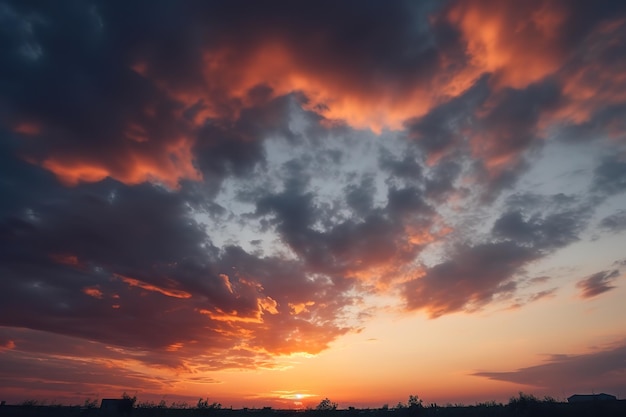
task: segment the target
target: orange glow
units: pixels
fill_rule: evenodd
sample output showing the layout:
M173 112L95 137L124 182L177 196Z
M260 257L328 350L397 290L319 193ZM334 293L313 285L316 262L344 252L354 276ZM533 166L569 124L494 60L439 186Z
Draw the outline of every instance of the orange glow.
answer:
M157 292L170 297L177 298L190 298L191 294L181 290L162 288L139 280L118 274L114 274L115 277L121 280L125 283L132 287L136 287L153 292Z
M595 112L600 108L626 101L626 63L622 60L612 65L605 65L600 57L614 54L615 40L623 38L626 33L626 19L618 19L603 23L585 39L580 56L583 65L579 65L571 69L565 69L560 77L563 87L563 93L566 98L565 105L553 112L545 115L541 127L548 128L552 122L564 121L570 123L582 124L589 121ZM619 135L617 131L613 131L613 135Z
M222 281L224 285L230 294L233 294L233 289L230 281L228 275L224 274L219 274L218 276Z
M448 20L459 27L466 41L467 52L471 58L471 67L466 69L462 73L465 78L488 72L496 75L498 85L522 88L533 82L537 81L558 69L563 57L559 47L559 28L567 17L566 9L554 3L544 4L536 8L537 2L525 2L523 7L518 1L484 2L458 2L449 11L447 15Z
M433 242L437 236L434 235L428 230L422 227L418 227L409 224L405 228L405 235L408 243L412 246L418 246L427 244Z
M125 132L126 137L129 139L139 143L146 142L149 140L148 135L145 129L141 125L137 124L131 123Z
M322 71L306 67L295 53L279 43L270 41L260 46L246 61L238 80L232 85L231 92L235 97L243 97L250 88L265 83L271 86L277 96L296 91L303 91L311 101L303 106L305 109L319 113L329 120L342 120L357 129L368 128L379 134L385 128L395 130L402 128L404 121L408 118L423 114L431 107L433 96L426 91L415 86L400 95L396 94L395 87L389 82L375 81L368 85L355 85L353 81L331 71ZM207 67L206 78L213 76L215 71L223 71L227 68L220 67L218 63L213 63Z
M297 315L303 312L309 311L306 308L315 305L315 301L309 301L305 303L298 303L294 304L290 303L288 305L290 309L292 314Z
M54 262L65 265L73 266L77 266L79 265L79 261L77 256L69 254L53 254L49 256Z
M15 348L16 346L15 342L13 340L9 340L4 343L5 344L0 345L0 351L5 350L11 350Z
M41 127L36 123L32 123L24 122L16 125L13 129L14 132L26 135L36 135L40 133L41 131Z
M241 108L255 104L248 94L251 89L260 85L266 85L272 88L272 98L295 92L303 92L310 101L301 105L307 110L318 113L326 119L322 122L331 124L342 121L357 129L370 129L378 134L384 129L399 130L406 119L424 114L449 91L457 92L458 88L449 89L443 88L435 89L415 83L411 88L402 87L402 94L398 94L398 87L392 80L374 80L365 86L356 84L354 78L330 69L311 68L303 57L280 41L265 40L244 57L228 46L215 51L206 52L204 56L204 69L205 85L187 89L172 86L163 80L153 78L154 83L173 98L189 107L201 101L205 104L194 117L194 124L201 125L206 118L221 117L238 119ZM227 96L241 103L239 108L225 107L212 98L212 92L225 89ZM142 75L151 78L150 70L147 64L138 65L136 71L140 70Z
M346 123L355 129L369 129L378 134L384 129L399 130L408 119L422 116L433 107L465 92L484 72L493 73L495 85L521 88L559 70L563 56L560 46L560 28L567 16L566 8L553 4L521 8L517 2L499 2L495 5L488 2L458 2L446 14L447 20L459 28L465 39L470 65L459 69L452 56L441 55L441 70L430 80L415 79L400 87L395 80L372 77L366 82L320 63L312 66L305 54L281 40L266 38L247 48L223 47L205 53L203 58L205 84L192 89L174 86L152 76L148 62L134 66L135 71L152 80L173 98L189 107L201 101L204 105L195 115L194 123L201 126L206 118L222 117L237 119L242 108L256 104L247 93L256 86L265 85L271 88L271 98L295 92L303 92L309 101L300 104L306 109L324 116L323 124ZM215 100L215 95L228 97L241 104L227 106Z
M369 129L378 134L384 129L397 130L402 129L406 120L424 115L433 107L461 94L473 85L480 76L486 72L494 74L494 85L522 88L558 70L563 57L559 42L560 28L567 16L566 9L555 4L526 8L520 11L515 2L501 2L496 5L488 3L466 3L460 2L450 9L446 16L449 22L459 27L465 39L470 65L460 68L455 63L453 57L442 54L440 71L430 80L415 79L401 87L392 79L371 77L366 84L359 79L321 64L312 66L306 56L285 42L274 39L263 39L255 46L239 49L228 46L204 53L204 85L196 86L192 89L175 86L153 76L147 63L138 64L135 70L148 78L173 98L189 107L202 101L203 107L194 114L194 125L201 126L206 118L224 118L237 119L243 107L255 105L256 98L247 95L252 88L264 85L271 88L270 98L303 91L309 101L300 104L306 109L324 117L321 123L327 125L346 123L355 129ZM225 107L224 97L231 99Z
M215 311L203 309L197 310L201 313L211 318L212 320L228 322L259 323L263 323L263 314L266 312L273 315L278 313L277 308L277 302L270 297L258 298L257 303L258 308L252 316L241 316L237 311L233 311L230 313L225 312L219 308L215 308Z
M50 158L43 162L42 166L55 174L61 183L67 186L74 186L82 182L97 182L109 176L109 172L103 168L79 162L66 163L54 158Z
M122 158L127 161L122 167L117 163L109 165L107 161L99 160L87 163L87 158L78 156L72 157L53 156L43 162L42 166L55 174L64 185L74 186L82 182L97 182L107 177L111 177L130 185L137 184L148 181L160 182L172 189L177 189L179 179L184 178L194 180L201 180L201 175L193 165L193 158L191 148L192 142L182 137L165 146L161 153L150 154L139 151L130 151ZM133 141L140 142L148 140L142 139L140 130L134 133Z
M211 320L227 322L255 323L261 323L263 322L261 313L259 312L254 316L251 317L239 316L235 310L232 314L225 313L220 309L216 308L214 313L210 310L202 309L198 310L199 313L208 316Z
M181 343L173 343L175 344L171 344L166 347L166 351L170 352L174 352L179 350L185 346Z
M522 155L513 151L503 152L499 152L496 148L496 142L489 142L485 137L472 142L472 149L474 150L474 154L482 160L488 173L491 178L496 178L506 170L515 164L522 156ZM489 140L495 140L493 137Z
M95 287L87 287L83 288L83 293L90 296L98 299L102 299L103 297L103 293L99 288Z

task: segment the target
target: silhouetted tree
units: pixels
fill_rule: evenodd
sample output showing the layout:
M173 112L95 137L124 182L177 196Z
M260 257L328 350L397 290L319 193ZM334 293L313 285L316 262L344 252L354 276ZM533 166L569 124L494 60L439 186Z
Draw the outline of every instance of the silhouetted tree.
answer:
M540 404L540 400L532 394L526 394L520 391L518 397L511 397L508 403L508 407L514 410L526 411L527 410L536 408Z
M213 402L211 403L209 402L209 398L204 399L200 398L198 401L197 406L196 408L200 410L218 410L222 408L221 404L217 402Z
M175 409L186 409L190 408L189 404L187 402L183 401L179 402L173 401L170 406L170 408Z
M424 402L416 395L409 395L408 403L408 407L413 409L416 408L423 408L422 402Z
M84 408L91 409L96 408L98 405L98 399L93 399L87 398L84 403L83 406Z
M125 392L122 395L122 400L118 405L118 412L121 414L130 414L137 400L137 397L135 396L132 397Z
M319 404L316 406L316 410L323 411L327 411L336 410L338 406L337 403L331 402L331 400L327 398L326 398L322 400L321 400Z
M400 400L400 402L398 402L396 406L394 408L397 410L399 410L407 408L407 406L404 402L403 404Z

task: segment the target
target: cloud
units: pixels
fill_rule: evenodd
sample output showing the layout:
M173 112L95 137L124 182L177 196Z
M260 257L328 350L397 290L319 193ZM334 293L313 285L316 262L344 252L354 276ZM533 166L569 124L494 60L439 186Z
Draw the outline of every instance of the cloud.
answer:
M509 242L501 242L459 247L450 259L431 268L427 269L424 275L406 283L404 290L406 305L409 310L424 309L431 318L436 318L442 315L465 310L470 311L475 310L492 301L495 296L509 293L515 290L515 283L511 280L520 267L539 256L535 250Z
M451 246L444 261L415 272L414 277L403 285L402 292L408 310L424 310L432 318L461 311L472 312L498 300L511 298L518 291L518 284L523 281L522 273L527 265L549 254L578 240L580 234L588 224L591 211L586 202L561 194L546 196L527 193L516 193L507 198L500 216L494 222L490 233L473 242L469 240ZM515 307L550 296L556 290L547 290L516 299Z
M37 190L18 186L30 176L15 178L16 186L7 189L7 196L19 196L28 211L14 210L10 203L0 224L3 239L11 249L2 253L0 269L2 273L2 325L34 329L98 341L130 349L167 351L168 346L181 345L176 352L164 353L159 362L179 366L202 349L212 367L245 366L270 352L287 354L302 351L313 354L325 349L330 341L354 328L356 322L344 323L344 311L353 301L347 294L352 286L346 282L310 278L299 262L273 257L260 258L235 247L215 248L203 225L194 220L184 193L175 193L147 184L131 187L111 180L88 186L65 188L48 178L53 186L45 192L57 192L55 199L44 201L37 199ZM241 356L239 362L225 357L222 363L218 353L237 346L252 354ZM306 314L294 314L287 305L298 302L311 303ZM21 161L20 169L37 172L36 167ZM154 363L148 355L137 360Z
M616 288L615 286L611 285L615 279L620 276L619 270L607 270L605 271L601 271L591 275L584 279L577 282L576 287L580 289L581 293L580 296L585 299L592 298Z
M460 30L469 58L469 64L466 70L468 77L485 72L494 74L498 84L515 88L523 88L543 78L558 69L564 57L564 52L561 43L562 32L559 30L566 20L567 11L561 2L554 2L548 5L537 1L521 4L511 1L499 2L497 6L485 1L458 1L450 4L445 14L446 19ZM527 48L533 44L532 52Z
M557 287L545 290L534 293L526 297L516 297L514 303L509 308L514 309L520 308L528 304L545 299L553 298L558 290Z
M618 233L622 231L626 230L626 210L619 210L619 211L602 219L599 224L601 228L614 233Z
M554 391L575 393L580 392L602 391L607 392L620 392L626 385L626 369L624 365L626 356L626 347L623 343L582 354L574 355L561 354L552 356L542 364L521 368L515 371L505 372L477 372L472 375L499 381L503 381L532 386L546 388Z
M534 83L521 90L507 88L491 95L489 99L481 106L477 108L476 121L471 133L470 145L472 152L477 158L485 172L490 182L498 183L504 180L506 185L507 176L512 175L516 176L521 169L525 168L524 159L528 152L542 144L543 132L539 131L538 123L542 113L554 107L558 103L559 89L550 79L541 83Z
M29 140L19 144L22 157L54 173L63 184L74 185L83 182L93 182L112 177L130 184L154 181L175 189L181 179L199 180L201 176L193 165L191 147L193 142L189 127L177 117L174 103L127 68L128 61L122 58L123 52L112 44L110 31L103 29L102 17L91 4L73 5L68 4L56 9L46 7L36 10L28 6L13 3L4 5L3 17L9 25L28 27L28 30L16 30L16 36L8 39L3 60L4 76L12 78L12 88L6 91L3 120L23 120L13 131L28 135ZM41 52L35 57L14 55L23 48L25 42ZM26 133L23 126L31 126Z
M495 222L493 228L494 235L502 237L526 244L539 249L551 249L563 247L577 240L579 234L587 224L588 212L578 209L573 209L551 213L544 216L538 213L534 213L527 218L519 211L509 211L504 213Z
M321 219L333 219L334 211L322 205L317 205L313 194L301 189L301 184L290 181L280 193L262 195L257 201L255 215L263 219L276 230L283 240L307 265L313 271L330 275L361 278L371 283L388 281L392 277L401 278L400 268L415 258L422 248L434 239L435 230L430 231L434 224L435 212L423 198L419 189L414 187L392 188L388 190L386 205L382 208L372 208L366 213L364 207L357 207L355 211L360 214L360 219L354 215L325 222ZM360 191L373 192L371 188Z
M269 103L295 93L300 99L297 105L321 116L320 123L331 125L336 120L356 129L402 129L407 121L416 120L414 132L434 156L458 141L457 134L462 127L476 129L470 146L491 176L499 177L519 164L524 150L539 143L545 119L570 118L571 110L555 108L560 96L567 96L566 108L588 101L587 95L574 94L569 87L590 62L567 59L578 52L579 41L587 36L586 49L619 32L620 7L606 3L592 10L581 4L528 2L523 5L507 0L494 7L483 1L453 1L443 8L438 2L378 4L357 8L332 2L295 6L288 1L254 9L254 18L233 5L197 4L187 7L156 5L148 10L100 3L35 8L13 3L5 7L4 20L16 30L5 34L4 76L13 80L3 119L12 120L13 131L29 137L22 146L22 156L52 172L67 186L111 177L132 185L151 180L176 189L181 181L203 179L205 175L238 170L262 160L259 143L270 131L288 133L285 109L258 110ZM480 114L468 115L470 103L483 102L489 89L492 96ZM177 29L158 28L164 16L186 23ZM615 89L602 89L612 93L611 104L624 103ZM599 55L603 62L616 55L610 48ZM602 80L612 80L620 73L617 68ZM464 113L483 123L467 123ZM74 39L68 55L66 39ZM40 52L24 54L24 48ZM63 16L76 16L67 23Z
M594 171L594 176L593 180L594 184L594 191L598 196L600 198L605 198L612 195L626 191L626 162L618 155L614 155L609 157L604 158Z

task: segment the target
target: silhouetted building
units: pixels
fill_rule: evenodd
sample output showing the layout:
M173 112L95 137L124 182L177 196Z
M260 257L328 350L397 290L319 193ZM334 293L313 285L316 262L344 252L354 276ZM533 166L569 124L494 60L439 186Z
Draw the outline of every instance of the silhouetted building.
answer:
M115 411L117 411L122 405L124 401L123 399L102 399L101 402L100 408L104 410Z
M615 396L604 393L596 394L583 395L577 394L571 396L567 399L569 403L585 402L592 401L610 401L618 399Z
M119 399L102 399L100 409L109 412L117 413L122 414L129 414L133 407L134 401L128 398L123 398Z

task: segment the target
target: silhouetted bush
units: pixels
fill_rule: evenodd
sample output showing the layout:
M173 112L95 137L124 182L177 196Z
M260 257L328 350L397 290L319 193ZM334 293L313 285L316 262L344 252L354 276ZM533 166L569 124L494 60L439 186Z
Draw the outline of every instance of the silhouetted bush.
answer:
M408 408L412 409L423 408L423 404L422 406L423 401L416 395L409 395L409 398L407 404L408 404Z
M135 404L137 400L137 397L135 396L132 397L125 392L122 395L122 399L118 404L118 410L117 410L119 414L127 415L131 413Z
M537 406L541 401L531 394L527 394L520 392L518 397L511 397L508 404L508 407L514 410L519 410L524 411L533 408L537 408Z
M316 410L321 411L329 411L336 410L338 406L338 404L333 402L329 399L327 398L322 399L320 402L316 407Z
M93 399L87 398L83 404L83 408L89 409L93 409L98 407L98 403L99 403L98 399Z

